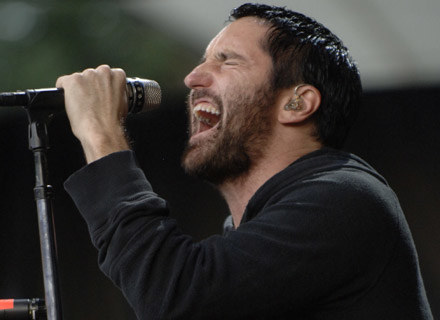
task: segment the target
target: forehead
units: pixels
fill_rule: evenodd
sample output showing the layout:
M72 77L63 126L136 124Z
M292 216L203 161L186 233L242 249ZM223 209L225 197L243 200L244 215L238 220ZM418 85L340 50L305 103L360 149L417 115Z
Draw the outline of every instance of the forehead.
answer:
M216 51L236 51L240 54L248 54L248 55L265 53L262 46L264 40L269 29L268 24L264 21L255 17L243 17L231 23L220 31L211 41L206 50L206 55L218 53Z

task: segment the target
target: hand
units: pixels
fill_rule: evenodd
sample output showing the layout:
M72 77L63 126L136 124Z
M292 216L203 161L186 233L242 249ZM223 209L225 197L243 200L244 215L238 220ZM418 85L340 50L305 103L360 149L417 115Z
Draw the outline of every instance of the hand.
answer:
M88 163L96 160L113 152L129 149L122 124L128 109L126 90L126 77L125 72L121 69L112 69L106 65L102 65L95 69L87 69L80 73L75 73L67 76L63 76L57 79L56 86L64 88L65 106L72 130L74 134L81 142Z

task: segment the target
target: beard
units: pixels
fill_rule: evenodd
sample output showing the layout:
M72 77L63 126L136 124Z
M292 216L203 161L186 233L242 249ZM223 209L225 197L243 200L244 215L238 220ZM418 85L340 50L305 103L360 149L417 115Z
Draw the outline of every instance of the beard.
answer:
M225 101L229 108L226 118L220 120L215 132L209 139L205 139L199 143L187 145L182 158L182 164L186 172L191 175L208 181L216 185L220 185L243 177L250 171L252 167L263 155L263 150L266 145L272 131L271 114L271 108L273 104L275 95L271 89L260 87L252 94L244 94L238 90ZM208 90L204 89L194 93L200 96L210 97L223 112L223 102L218 96L211 94ZM190 125L193 117L190 104L188 103Z

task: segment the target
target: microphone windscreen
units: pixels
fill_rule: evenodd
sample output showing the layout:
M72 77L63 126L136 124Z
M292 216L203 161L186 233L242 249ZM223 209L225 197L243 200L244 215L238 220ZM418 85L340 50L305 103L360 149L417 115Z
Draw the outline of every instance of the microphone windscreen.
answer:
M128 102L129 106L128 111L130 113L136 113L148 111L152 110L160 106L161 100L161 90L159 85L156 81L147 79L135 78L127 78L127 86Z

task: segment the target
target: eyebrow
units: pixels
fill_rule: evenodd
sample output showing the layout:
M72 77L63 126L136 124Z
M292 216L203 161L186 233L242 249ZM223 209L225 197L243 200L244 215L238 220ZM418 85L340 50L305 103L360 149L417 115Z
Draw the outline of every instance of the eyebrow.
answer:
M221 51L223 52L218 52L214 55L216 60L223 61L227 61L225 60L232 59L245 60L247 59L243 56L233 51ZM200 61L200 63L204 63L206 60L206 52L202 57Z
M235 59L242 60L246 60L244 56L241 55L236 52L232 51L223 51L225 52L220 52L216 54L216 58L219 60L224 61L228 59Z

